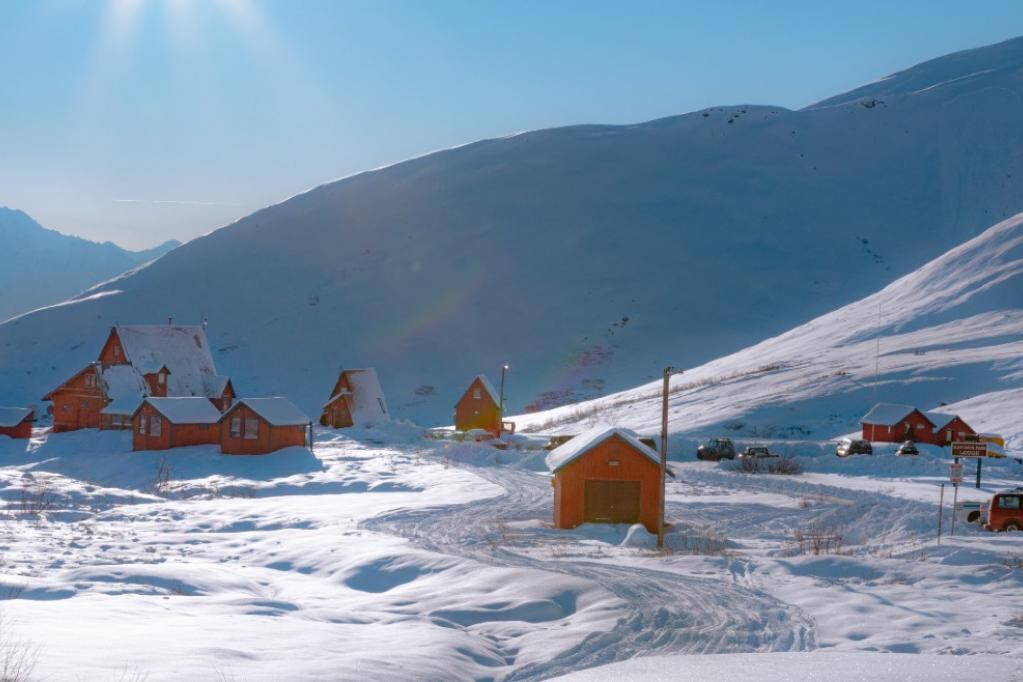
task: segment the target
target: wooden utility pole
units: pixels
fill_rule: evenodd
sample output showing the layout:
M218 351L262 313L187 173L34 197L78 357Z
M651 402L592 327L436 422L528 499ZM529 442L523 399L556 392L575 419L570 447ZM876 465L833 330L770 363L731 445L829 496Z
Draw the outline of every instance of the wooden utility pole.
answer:
M942 530L943 504L944 488L946 484L942 483L939 501L938 518L938 523L937 544L940 545Z
M499 410L500 414L499 421L498 435L502 435L504 428L504 422L505 400L504 396L506 376L507 371L509 368L509 364L502 364L502 370L500 387Z
M664 548L664 532L666 505L666 484L668 437L668 402L670 378L673 372L673 368L669 366L664 369L662 396L662 416L660 448L660 497L658 525L657 548Z

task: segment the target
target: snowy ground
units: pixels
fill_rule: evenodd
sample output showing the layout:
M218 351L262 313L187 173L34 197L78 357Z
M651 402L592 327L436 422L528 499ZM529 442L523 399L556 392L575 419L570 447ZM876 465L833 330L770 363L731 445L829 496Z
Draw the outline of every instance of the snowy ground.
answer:
M805 668L806 680L840 660L843 670L872 670L872 679L906 679L905 671L975 672L989 680L1013 679L1023 658L1023 536L986 534L960 523L954 537L935 544L938 488L948 464L932 451L912 460L885 453L839 461L821 444L804 443L796 454L808 472L794 477L739 474L727 464L675 461L669 501L671 552L658 552L642 528L588 526L569 532L550 529L551 491L537 454L421 440L416 429L397 426L350 435L320 432L314 455L297 448L266 457L227 457L206 446L161 453L130 453L129 434L91 431L42 437L29 444L0 440L0 494L7 506L0 529L0 611L8 636L38 650L36 676L42 679L542 679L591 669L591 679L651 678L665 671L658 658L599 669L637 657L667 656L668 670L689 671L692 679L730 679L724 670L749 669L746 654L776 652L756 659L766 672ZM984 491L963 490L963 498L980 498L1023 478L1019 464L1004 462L986 465ZM837 538L833 553L814 555L807 533ZM796 660L777 652L815 652Z

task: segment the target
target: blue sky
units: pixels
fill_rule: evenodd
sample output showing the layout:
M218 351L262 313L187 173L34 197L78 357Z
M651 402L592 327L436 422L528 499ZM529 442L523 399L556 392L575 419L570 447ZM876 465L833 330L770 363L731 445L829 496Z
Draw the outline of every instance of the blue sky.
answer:
M797 108L929 58L1023 34L1023 2L1013 0L812 2L808 0L663 2L575 0L497 2L365 0L3 0L0 13L0 204L23 209L49 228L139 249L170 238L189 239L283 198L338 177L460 143L523 130L586 122L627 124L721 104L762 103Z

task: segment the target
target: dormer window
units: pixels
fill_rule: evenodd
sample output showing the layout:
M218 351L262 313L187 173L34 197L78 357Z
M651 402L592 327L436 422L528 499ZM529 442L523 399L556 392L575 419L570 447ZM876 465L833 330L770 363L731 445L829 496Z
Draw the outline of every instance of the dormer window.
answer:
M479 387L474 387L473 392L473 398L476 399L481 399L481 388Z
M158 378L158 384L162 386L166 384L166 372L161 371L158 375L157 380Z

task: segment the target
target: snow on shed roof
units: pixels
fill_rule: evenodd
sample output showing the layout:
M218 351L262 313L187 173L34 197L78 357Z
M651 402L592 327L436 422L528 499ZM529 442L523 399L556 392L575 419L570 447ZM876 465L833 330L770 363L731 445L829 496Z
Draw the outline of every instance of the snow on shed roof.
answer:
M889 426L896 424L917 408L907 405L884 403L877 403L861 420L862 423L873 424L877 424Z
M219 397L214 390L219 381L204 329L200 326L150 325L119 325L115 328L123 347L126 358L142 374L156 373L165 366L170 372L168 379L168 394L181 397L190 396Z
M935 429L942 429L955 419L957 418L957 415L930 411L923 414L931 421Z
M144 400L173 424L213 424L218 422L222 416L220 412L206 397L149 397Z
M381 386L374 368L344 370L352 390L352 401L351 416L355 426L369 426L389 420L389 415Z
M233 411L239 406L244 404L273 426L288 426L307 425L311 420L305 414L288 399L281 397L270 397L268 398L246 398L238 400L225 414L225 416Z
M28 418L32 417L34 412L33 408L7 407L0 407L0 427L8 428L17 426L23 422Z
M470 384L470 388L477 380L481 383L483 389L488 395L494 403L500 407L500 398L499 394L484 374L478 374ZM462 395L463 399L467 393L468 394L469 389Z
M620 437L655 463L660 464L659 455L640 441L636 433L630 429L602 426L598 426L576 436L566 443L552 450L547 456L545 461L550 471L557 471L602 443L616 435Z

